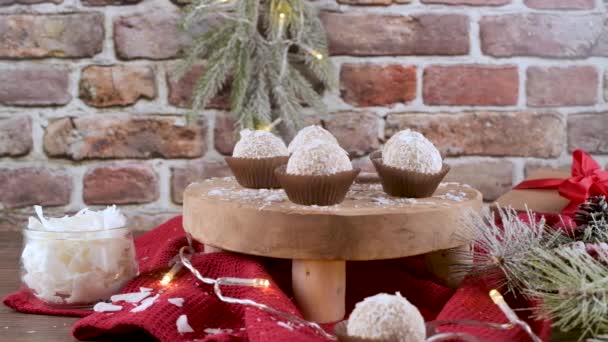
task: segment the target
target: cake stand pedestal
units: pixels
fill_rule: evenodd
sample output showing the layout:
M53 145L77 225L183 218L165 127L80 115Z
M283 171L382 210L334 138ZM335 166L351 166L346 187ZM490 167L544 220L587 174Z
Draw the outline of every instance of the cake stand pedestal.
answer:
M196 239L215 250L223 250L253 255L292 259L292 280L295 299L305 319L322 323L333 322L343 319L345 312L345 261L391 259L424 254L429 269L450 286L457 286L463 275L452 265L472 262L469 243L472 238L464 227L462 218L470 211L481 211L482 195L473 188L454 183L443 183L432 197L420 199L400 199L391 197L384 193L379 184L354 184L343 202L339 205L324 207L296 205L288 200L283 190L245 189L239 186L233 178L220 178L192 184L184 191L184 228Z

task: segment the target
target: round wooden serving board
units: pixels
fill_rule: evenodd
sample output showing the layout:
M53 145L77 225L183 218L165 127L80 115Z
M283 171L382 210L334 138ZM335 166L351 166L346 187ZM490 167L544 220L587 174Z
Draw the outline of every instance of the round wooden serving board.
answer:
M184 228L197 240L207 245L234 252L287 259L326 260L369 260L399 258L458 247L467 244L469 238L462 227L461 218L468 211L479 211L482 206L482 196L480 192L468 186L455 183L443 183L432 197L420 199L402 199L391 197L383 192L380 184L353 184L344 202L336 206L322 207L297 205L288 200L283 190L247 189L240 187L232 177L211 179L190 185L184 192Z

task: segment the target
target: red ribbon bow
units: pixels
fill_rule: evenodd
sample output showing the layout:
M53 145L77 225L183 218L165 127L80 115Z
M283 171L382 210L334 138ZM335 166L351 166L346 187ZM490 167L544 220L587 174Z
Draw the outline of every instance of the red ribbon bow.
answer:
M570 200L570 203L562 210L562 214L569 215L574 213L577 209L579 204L583 203L588 197L603 195L608 195L608 171L603 171L598 163L590 156L582 150L577 150L573 152L573 163L571 173L571 177L566 179L557 179L553 178L528 180L524 181L516 186L515 189L557 189L560 195Z

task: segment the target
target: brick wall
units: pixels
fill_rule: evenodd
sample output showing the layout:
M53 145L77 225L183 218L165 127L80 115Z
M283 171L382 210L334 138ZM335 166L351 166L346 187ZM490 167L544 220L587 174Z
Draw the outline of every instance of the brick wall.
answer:
M317 0L329 37L333 58L340 71L340 89L325 97L333 114L324 119L310 118L330 129L350 152L361 158L355 163L369 169L365 156L397 130L410 127L421 131L436 143L454 167L450 179L465 181L481 189L490 201L523 178L526 172L540 166L563 167L569 163L569 152L579 147L588 150L604 165L608 163L608 16L605 2L596 0L375 0ZM123 205L136 229L145 229L180 211L181 192L188 183L199 178L228 174L222 156L230 154L234 143L233 124L221 95L204 114L196 127L184 127L182 117L187 109L194 80L205 70L201 64L182 80L176 80L172 69L190 35L176 31L179 8L168 0L0 0L0 229L19 229L34 203L43 204L56 213L112 203Z

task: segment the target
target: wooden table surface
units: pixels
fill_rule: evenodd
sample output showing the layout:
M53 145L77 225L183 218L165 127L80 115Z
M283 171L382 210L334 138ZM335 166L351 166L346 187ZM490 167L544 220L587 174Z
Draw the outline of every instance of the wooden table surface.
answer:
M29 341L33 342L38 341L76 341L71 335L71 327L79 318L61 317L37 315L28 315L15 312L11 309L3 305L0 305L0 340L5 341L16 342ZM19 256L21 249L21 234L17 232L0 232L0 296L3 297L19 288L20 283L19 276Z

